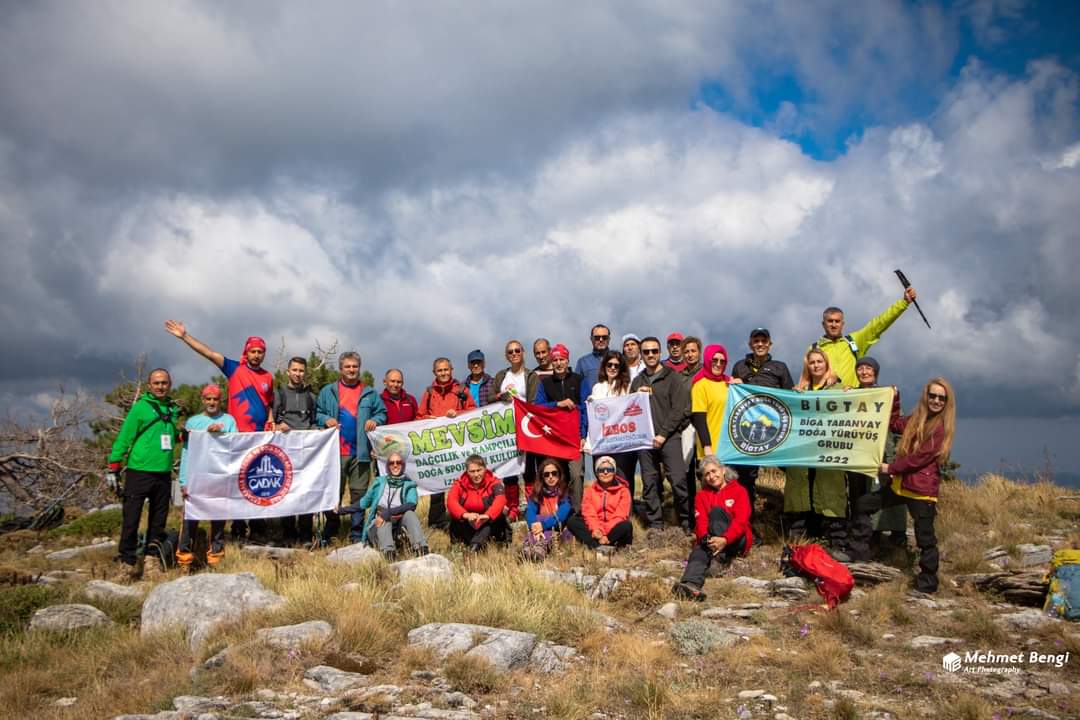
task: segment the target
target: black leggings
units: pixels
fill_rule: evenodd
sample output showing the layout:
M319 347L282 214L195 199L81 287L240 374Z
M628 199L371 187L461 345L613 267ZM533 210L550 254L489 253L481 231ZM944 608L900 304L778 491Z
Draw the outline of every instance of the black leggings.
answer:
M915 579L915 588L921 592L932 593L938 589L939 554L935 530L936 503L904 497L894 493L889 485L883 485L878 491L864 494L855 502L852 522L850 547L855 560L865 561L870 559L870 542L873 532L871 516L884 508L905 503L913 520L916 543L920 551L919 572Z
M599 541L593 537L582 516L578 514L573 514L566 520L566 526L578 541L592 549L600 547ZM607 535L611 546L617 547L629 545L633 540L633 525L628 519L616 524Z

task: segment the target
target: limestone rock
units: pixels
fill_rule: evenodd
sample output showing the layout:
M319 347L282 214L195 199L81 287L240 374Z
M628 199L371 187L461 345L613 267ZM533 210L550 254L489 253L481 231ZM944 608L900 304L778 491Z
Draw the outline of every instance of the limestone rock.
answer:
M36 555L45 553L45 549L42 544L38 544L26 551L27 555Z
M921 635L913 638L908 642L911 648L924 648L944 645L949 644L958 644L964 642L960 639L954 638L948 638L926 635Z
M205 713L212 713L228 709L230 704L227 698L223 697L212 698L199 696L188 696L178 696L173 699L173 703L174 709L178 712L193 716Z
M420 557L394 563L390 566L397 571L399 578L403 581L415 578L426 580L451 580L453 576L453 569L449 560L441 554L429 554Z
M1021 611L1001 615L994 619L996 622L1010 626L1017 629L1027 630L1031 630L1046 624L1057 622L1055 619L1049 616L1043 611L1036 609L1029 609Z
M411 630L408 634L408 644L428 647L441 657L457 652L464 652L467 656L485 659L497 669L503 671L515 669L525 665L529 662L537 640L534 634L510 630L458 623L431 623Z
M370 685L370 677L359 673L347 672L329 666L319 665L308 669L304 675L304 684L314 689L331 694L340 693L355 688Z
M356 543L334 550L327 555L327 560L334 563L353 565L359 565L368 562L380 560L383 556L377 550L361 543Z
M857 585L876 585L894 580L902 575L902 570L877 562L854 562L846 564Z
M257 639L264 641L272 646L282 649L298 649L302 647L320 644L328 640L333 634L333 627L326 621L317 620L291 625L259 629L256 634Z
M110 539L103 542L99 542L89 545L63 549L46 554L46 559L51 560L66 560L82 556L88 553L104 550L114 550L117 546L116 541Z
M258 545L243 545L240 550L241 553L252 557L280 560L299 557L307 552L300 549L294 548L278 547Z
M657 614L669 620L673 620L677 617L678 611L678 604L674 602L668 602L663 605L657 610Z
M91 599L96 600L126 599L141 600L146 591L137 586L126 586L103 580L89 580L83 588L84 594Z
M754 590L762 592L770 592L772 588L772 581L746 576L735 577L733 582L738 585Z
M546 641L542 641L537 643L530 657L530 666L536 671L547 674L564 671L572 660L577 657L577 650L573 647L558 645Z
M565 610L569 613L574 615L585 616L602 624L606 632L612 632L621 629L622 623L617 619L599 611L588 608L572 605L565 605Z
M808 584L802 577L796 576L778 579L771 582L770 593L791 600L797 600L807 598L809 595Z
M111 620L99 609L90 605L82 604L63 604L42 608L35 612L29 624L30 630L67 631L103 625L111 624Z
M754 610L742 608L722 607L712 607L704 610L700 613L701 617L713 619L716 618L731 618L748 619L753 616Z
M270 591L251 573L223 574L214 573L189 576L158 585L150 593L143 605L141 619L141 632L144 636L175 625L183 625L190 647L194 650L200 646L213 628L221 622L238 618L247 612L281 607L285 601L280 595Z
M1028 543L1024 543L1016 546L1016 550L1020 557L1019 561L1019 565L1023 567L1027 567L1038 565L1048 564L1052 560L1053 550L1049 545L1043 545Z

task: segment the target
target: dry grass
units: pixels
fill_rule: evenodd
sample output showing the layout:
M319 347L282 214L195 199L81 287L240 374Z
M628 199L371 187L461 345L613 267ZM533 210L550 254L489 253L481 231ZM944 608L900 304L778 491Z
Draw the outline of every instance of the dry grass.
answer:
M944 555L942 596L956 602L955 610L930 610L907 600L907 578L871 589L832 613L765 609L738 623L761 626L765 635L699 656L681 657L674 652L656 607L671 600L668 583L659 578L627 581L611 599L590 604L576 588L538 576L537 569L582 566L599 576L611 567L641 567L676 576L679 571L658 561L686 559L687 546L636 548L607 563L572 546L539 567L516 562L516 546L467 561L449 553L458 570L452 581L399 583L383 562L354 567L330 565L320 552L289 563L252 559L230 549L221 572L251 572L286 599L283 609L250 615L214 634L214 643L193 658L179 634L138 637L138 603L92 601L118 624L73 635L29 634L23 628L33 608L61 601L87 601L75 582L51 586L7 586L0 588L0 604L10 598L6 635L0 635L0 714L14 717L87 718L166 709L178 694L245 695L260 687L300 690L303 669L321 663L356 672L375 673L378 682L403 683L413 670L440 670L452 685L485 704L513 698L496 716L583 720L598 712L630 718L706 718L734 716L738 690L761 687L778 696L793 717L862 717L871 709L887 709L896 716L927 716L947 707L950 717L986 717L1003 709L965 685L950 685L931 678L940 672L940 650L911 650L906 641L917 633L960 637L972 646L1021 650L1030 639L1048 651L1080 653L1080 632L1061 622L1016 638L998 625L988 599L971 590L952 591L947 575L983 568L982 553L991 546L1038 540L1038 534L1076 535L1077 514L1052 500L1062 489L1047 485L1021 486L987 475L977 486L946 485L937 522ZM428 651L406 646L407 631L428 622L462 622L519 630L580 649L581 661L571 672L547 677L496 673L485 662L459 655L440 660ZM730 581L737 574L776 578L780 544L767 535L749 558L738 562L727 577L707 581L710 606L762 601L759 593ZM251 639L259 627L324 619L336 628L333 641L287 654ZM13 578L58 567L104 567L99 557L54 564L24 552L40 538L24 536L0 546L0 562ZM221 667L189 680L190 666L228 645L234 648ZM587 607L618 617L626 629L608 633L587 613L567 613L566 606ZM812 692L807 685L814 680L860 689L874 698L853 701L824 688ZM1064 681L1080 682L1080 665L1072 663L1060 672ZM765 473L759 484L777 491L784 481L774 473ZM79 697L76 707L61 710L51 703L62 695ZM695 617L700 605L679 603L680 620ZM433 532L432 549L447 552L446 534ZM1025 702L1061 716L1050 699ZM767 493L759 508L776 500Z

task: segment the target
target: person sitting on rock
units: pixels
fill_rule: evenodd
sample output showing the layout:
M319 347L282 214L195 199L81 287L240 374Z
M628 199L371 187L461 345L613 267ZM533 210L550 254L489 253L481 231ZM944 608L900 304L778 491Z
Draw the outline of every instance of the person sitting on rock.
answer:
M511 531L504 514L505 502L504 485L486 466L486 462L482 456L473 453L466 460L466 470L446 493L446 506L451 518L449 529L452 541L464 543L470 552L480 552L492 538L499 542L510 542Z
M541 461L538 472L539 480L534 485L527 502L526 515L526 523L528 531L525 536L522 557L527 560L542 561L552 550L557 535L562 543L570 542L571 536L566 523L572 512L567 477L563 474L562 465L558 460L549 457Z
M417 484L405 474L405 462L402 453L392 452L387 458L387 473L376 478L358 503L338 508L337 514L367 513L360 540L374 543L390 563L396 560L395 531L403 527L415 552L420 556L428 554L428 542L415 511L418 500Z
M585 490L580 515L572 515L567 522L567 526L575 537L589 548L606 554L620 547L631 544L633 540L633 527L630 520L631 498L628 483L616 473L616 461L612 456L606 455L598 458L595 465L596 481Z
M726 467L714 455L708 455L701 462L703 486L695 497L695 542L688 559L686 568L680 582L673 586L673 594L684 599L703 601L705 596L702 590L706 573L715 558L726 565L736 556L747 556L752 544L749 497L745 488L736 481L738 476L734 470Z

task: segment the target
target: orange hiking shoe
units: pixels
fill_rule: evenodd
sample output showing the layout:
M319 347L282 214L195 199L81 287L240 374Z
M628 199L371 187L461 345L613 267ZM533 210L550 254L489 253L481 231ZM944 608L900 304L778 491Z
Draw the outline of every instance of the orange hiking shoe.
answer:
M212 551L214 550L208 550L206 561L209 566L213 567L220 563L220 562L224 556L224 550L217 552Z

